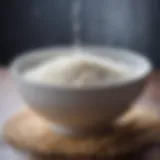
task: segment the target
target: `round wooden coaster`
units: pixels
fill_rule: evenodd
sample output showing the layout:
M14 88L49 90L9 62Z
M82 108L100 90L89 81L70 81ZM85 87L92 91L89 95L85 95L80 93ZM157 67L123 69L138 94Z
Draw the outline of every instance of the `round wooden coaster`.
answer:
M145 110L137 108L128 113L118 120L113 129L111 133L104 136L98 137L66 137L55 133L49 129L49 124L46 120L39 116L30 109L26 108L15 115L5 124L4 129L4 136L7 142L14 147L32 152L33 153L39 153L44 155L57 154L68 156L79 155L85 155L108 156L112 156L120 154L123 154L127 152L134 151L146 145L155 141L159 140L160 126L160 122L159 118L157 118L156 114L146 109Z

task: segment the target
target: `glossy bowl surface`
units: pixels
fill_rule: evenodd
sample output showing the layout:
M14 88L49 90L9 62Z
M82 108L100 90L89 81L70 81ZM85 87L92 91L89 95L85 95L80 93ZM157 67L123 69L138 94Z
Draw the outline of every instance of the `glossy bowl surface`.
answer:
M80 88L65 86L58 86L55 84L48 84L36 83L26 80L23 76L25 72L43 62L48 59L52 58L61 54L66 54L73 53L74 49L71 47L60 47L46 48L29 51L25 53L14 61L11 66L11 70L13 78L21 95L24 100L33 110L49 119L54 122L53 129L56 129L61 132L68 133L74 133L87 132L99 130L110 123L114 120L121 114L129 108L131 104L137 97L141 92L144 86L146 78L152 70L152 66L149 60L145 57L133 51L123 49L106 47L102 46L96 47L89 46L87 47L83 47L83 50L90 53L104 58L108 56L114 59L125 63L131 68L131 72L129 77L123 79L109 84L103 85L99 85L94 87Z

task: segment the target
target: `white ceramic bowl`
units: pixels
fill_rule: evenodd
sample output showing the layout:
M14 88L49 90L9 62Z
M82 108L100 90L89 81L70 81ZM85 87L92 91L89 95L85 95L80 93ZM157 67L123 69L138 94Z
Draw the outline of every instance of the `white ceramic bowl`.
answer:
M147 58L132 51L122 49L99 46L100 47L84 47L83 49L92 54L103 57L107 56L119 61L126 63L131 69L131 75L128 77L118 81L111 84L101 85L93 87L83 88L69 87L65 86L65 87L54 85L48 84L44 84L27 81L23 76L24 72L42 62L60 54L67 54L73 52L73 48L69 47L59 47L35 50L24 53L24 55L16 59L11 66L12 73L13 77L18 89L22 96L24 100L33 110L54 122L53 129L57 129L57 131L68 133L84 133L92 131L97 131L110 123L121 114L128 109L131 103L135 100L142 90L144 86L147 77L151 71L152 67L148 59Z

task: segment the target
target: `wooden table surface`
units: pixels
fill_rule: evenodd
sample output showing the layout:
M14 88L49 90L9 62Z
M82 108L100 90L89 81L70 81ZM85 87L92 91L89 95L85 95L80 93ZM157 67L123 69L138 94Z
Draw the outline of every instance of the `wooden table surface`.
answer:
M5 121L14 113L23 106L23 103L14 86L9 74L8 70L5 68L0 67L0 127L2 127ZM158 71L153 73L149 80L149 84L146 88L139 101L139 103L144 103L148 105L152 105L154 109L156 109L160 116L160 71L159 73ZM160 160L160 145L156 144L155 145L146 150L142 153L137 155L135 155L136 159L141 160ZM1 140L0 141L0 160L19 160L24 159L22 160L27 160L27 158L25 157L19 158L17 154L8 146Z

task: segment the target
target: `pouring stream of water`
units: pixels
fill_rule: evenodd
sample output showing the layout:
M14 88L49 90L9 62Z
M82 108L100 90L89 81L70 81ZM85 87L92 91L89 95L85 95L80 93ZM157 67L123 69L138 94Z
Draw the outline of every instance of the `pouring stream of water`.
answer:
M75 51L75 53L80 52L81 52L81 40L80 36L81 28L80 19L81 9L81 5L80 1L82 0L73 0L72 5L72 26L73 42L73 47Z

